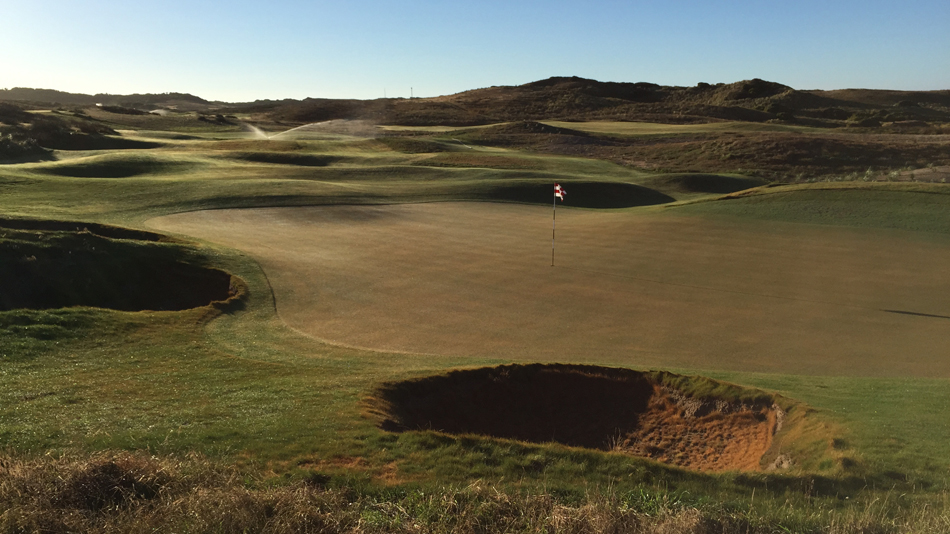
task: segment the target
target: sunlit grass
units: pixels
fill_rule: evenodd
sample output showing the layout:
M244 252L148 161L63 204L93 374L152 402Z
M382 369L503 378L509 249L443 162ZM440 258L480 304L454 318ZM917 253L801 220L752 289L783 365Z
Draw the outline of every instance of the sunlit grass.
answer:
M690 506L721 502L762 511L748 521L765 533L776 522L789 526L844 525L837 532L858 532L862 520L898 530L918 514L921 532L939 532L945 525L945 494L950 476L950 439L944 419L950 403L947 380L759 375L703 369L672 369L778 392L811 405L822 432L803 454L833 450L821 464L797 466L788 474L700 475L625 456L546 444L529 444L469 436L451 437L429 432L385 433L365 414L362 400L378 382L442 372L460 366L496 365L505 361L362 351L321 343L289 329L278 317L267 281L258 264L241 254L204 244L195 249L212 263L247 280L249 293L245 308L222 312L207 307L181 312L122 312L87 308L0 312L0 447L19 457L54 451L140 450L165 456L198 451L216 461L294 478L324 473L340 484L436 488L447 485L491 484L515 495L525 489L569 500L647 491L643 499L610 497L598 510L667 505L657 495L689 495ZM0 167L0 214L101 222L141 228L148 218L189 210L255 206L380 203L484 199L497 184L587 179L650 184L651 175L599 160L501 151L408 154L371 140L344 138L298 141L299 148L278 152L236 130L218 131L189 124L178 132L140 130L135 135L167 143L153 150L63 153L59 161ZM944 194L911 193L895 186L854 184L864 192L798 187L779 193L676 207L676 213L911 230L921 234L950 232ZM735 131L805 131L798 127L725 123L680 126L633 123L551 123L557 126L605 134L640 135ZM411 512L404 517L376 502L359 510L364 523L390 529L397 516L407 521L438 503L404 495L390 499ZM253 161L242 155L261 152L335 156L325 165L296 165L293 158ZM445 497L493 503L503 494L446 492ZM925 505L942 506L939 512L921 512ZM81 176L48 170L79 169Z

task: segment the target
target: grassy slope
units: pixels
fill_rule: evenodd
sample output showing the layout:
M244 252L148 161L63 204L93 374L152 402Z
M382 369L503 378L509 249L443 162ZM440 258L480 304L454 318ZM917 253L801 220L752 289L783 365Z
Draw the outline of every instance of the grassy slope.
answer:
M724 200L712 202L701 202L677 208L678 213L736 216L736 217L862 228L872 228L904 230L926 233L950 234L950 190L945 186L934 184L870 184L858 182L832 183L804 184L773 189L765 188L735 194Z
M748 380L761 387L783 389L796 382L795 396L811 404L828 408L853 431L868 461L880 472L885 472L899 480L907 469L923 468L935 473L946 473L950 467L934 461L950 453L944 446L950 436L947 426L941 422L950 403L950 384L947 380L903 379L898 378L868 380L826 377L816 381L805 378L762 376ZM950 233L950 191L945 187L920 184L888 184L835 183L802 185L771 189L761 189L733 195L729 199L694 203L671 208L678 213L722 216L758 220L781 220L806 224L856 227L918 232L919 236Z
M204 245L202 249L214 262L249 281L250 297L246 311L215 317L206 309L178 313L126 313L82 308L47 312L7 312L0 314L3 355L0 367L0 438L6 448L39 452L49 448L146 448L157 451L197 450L271 467L280 472L297 469L342 473L363 472L396 481L414 479L464 483L473 477L576 491L590 484L612 484L633 488L643 483L738 500L763 484L761 477L710 477L684 473L647 462L553 446L539 446L411 433L395 436L382 433L360 415L359 397L376 381L441 370L464 363L453 359L362 352L324 345L295 334L276 319L265 276L253 261L233 252ZM152 216L192 209L236 206L348 202L383 202L455 198L499 179L537 177L522 170L420 168L392 164L392 158L411 164L415 157L365 148L364 141L343 142L335 150L318 143L303 149L353 158L352 170L344 165L315 169L237 162L199 142L177 141L149 154L190 164L187 174L144 174L129 178L71 178L41 172L60 163L10 166L0 169L0 209L4 214L108 222L137 227ZM858 494L864 484L930 491L946 488L950 453L942 413L949 403L946 380L826 379L719 372L715 377L772 389L807 402L850 429L836 444L859 457L864 481L844 479L828 491ZM776 201L764 212L751 201L695 205L680 209L719 215L790 218L802 222L835 223L822 217L821 198L815 196L810 216ZM541 178L586 175L638 182L646 176L587 160L564 159L543 163L561 168L560 174L546 173ZM771 487L785 487L799 499L810 478L771 478ZM87 156L95 163L124 155L91 153ZM921 210L916 220L924 221L934 214L933 206ZM367 165L374 157L388 160L383 166ZM781 491L763 500L782 503ZM825 473L841 473L840 467L824 465ZM464 364L494 364L493 360L468 361Z

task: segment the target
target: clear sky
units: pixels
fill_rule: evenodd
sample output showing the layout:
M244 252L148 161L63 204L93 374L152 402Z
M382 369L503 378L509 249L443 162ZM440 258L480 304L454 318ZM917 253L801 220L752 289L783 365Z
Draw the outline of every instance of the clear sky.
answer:
M266 1L148 0L0 0L0 88L33 87L85 93L188 92L210 100L237 101L304 97L365 98L416 96L435 96L495 85L516 85L554 76L578 76L606 81L691 85L761 78L803 89L865 88L923 90L950 89L950 0L786 0L510 1L359 0L339 1L270 0Z

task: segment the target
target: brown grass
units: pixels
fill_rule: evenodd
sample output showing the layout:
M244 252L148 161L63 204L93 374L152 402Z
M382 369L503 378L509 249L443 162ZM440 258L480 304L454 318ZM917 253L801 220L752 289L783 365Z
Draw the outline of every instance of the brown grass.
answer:
M714 505L692 506L673 498L647 494L631 495L590 492L578 502L564 502L549 494L513 494L477 483L462 489L448 488L435 492L407 491L378 495L342 487L329 489L319 477L274 486L253 472L242 472L194 455L154 457L144 453L102 452L91 455L76 454L30 458L0 454L0 533L137 533L146 532L235 533L255 532L282 533L486 533L517 532L574 533L605 532L641 534L762 534L778 532L808 532L818 534L854 534L911 532L925 534L946 532L950 522L943 508L912 509L895 512L877 501L842 512L831 510L774 511L773 517L758 515L753 509L739 510Z
M769 132L743 133L731 132L633 136L555 134L551 132L520 132L509 129L489 128L472 132L466 139L488 145L514 147L540 152L600 159L638 168L671 172L733 172L739 170L778 180L789 181L801 174L813 177L865 172L870 166L880 171L950 164L950 153L944 135L908 135L865 133L831 133L813 134Z

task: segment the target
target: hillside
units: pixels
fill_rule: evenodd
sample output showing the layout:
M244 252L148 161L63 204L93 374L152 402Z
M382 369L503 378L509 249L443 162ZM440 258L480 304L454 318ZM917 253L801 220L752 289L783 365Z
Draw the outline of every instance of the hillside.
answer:
M196 96L184 93L143 94L124 95L100 94L91 95L65 92L51 89L14 88L10 89L0 89L0 101L15 101L39 104L46 104L50 107L65 106L93 106L98 104L133 108L154 109L158 107L169 107L192 110L205 109L212 106L212 103Z
M644 121L679 124L731 121L761 122L779 120L821 127L837 127L850 125L879 126L884 123L905 121L950 122L950 91L904 92L870 90L802 91L780 84L756 79L717 85L701 83L693 87L675 87L644 83L625 83L603 82L575 77L556 77L519 86L489 87L440 97L420 99L379 99L370 101L314 99L281 102L265 112L274 120L306 122L336 119L365 119L387 124L404 125L473 125L522 120L603 120Z
M285 131L301 125L337 120L361 121L364 135L385 137L392 150L414 152L430 150L410 147L405 143L445 142L440 134L411 128L416 126L485 127L451 133L451 143L514 148L535 152L599 159L652 172L704 172L731 173L778 181L872 178L945 180L946 176L934 171L950 164L950 151L945 134L950 126L950 91L913 92L852 89L833 91L801 91L782 84L756 79L724 84L672 87L646 83L613 83L573 77L555 77L518 86L487 87L434 98L356 100L315 98L230 104L209 102L191 95L173 93L162 95L77 95L55 91L16 89L0 92L0 98L23 98L0 109L0 162L25 161L56 157L48 151L130 147L138 142L116 136L120 130L154 130L240 132L248 123L268 132ZM394 126L386 131L374 125Z
M302 100L268 100L245 103L210 102L199 97L180 93L119 95L84 95L51 90L17 88L0 91L0 101L15 101L43 104L47 107L107 105L149 111L159 108L187 111L249 113L259 120L301 124L338 119L361 119L381 124L422 126L431 125L470 126L522 120L583 120L643 121L676 124L704 123L722 121L765 122L772 120L826 128L849 126L875 127L888 123L904 123L908 126L950 122L950 91L894 91L863 89L824 91L798 90L779 83L755 79L726 84L700 84L690 87L662 86L657 84L604 82L576 77L554 77L519 86L496 86L431 98L396 98L368 100L309 98Z

